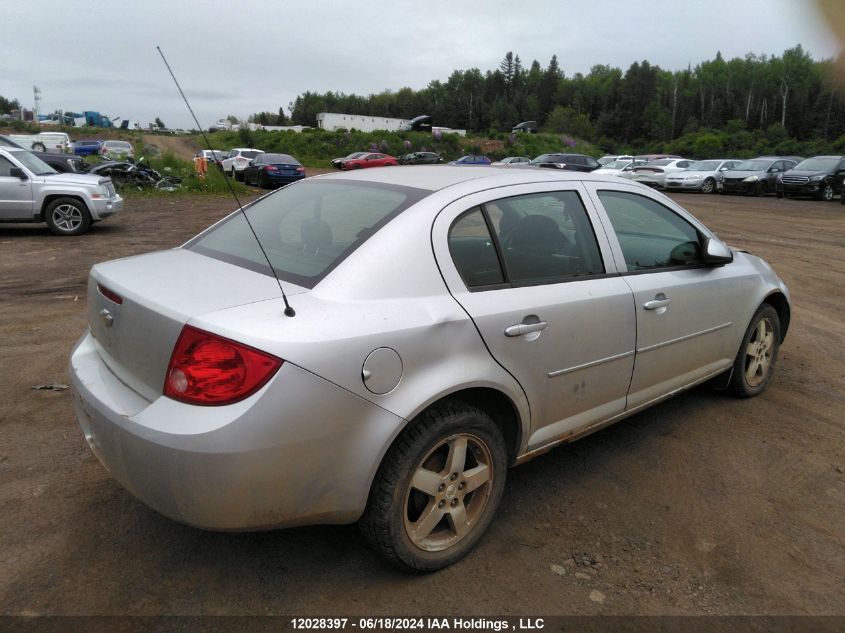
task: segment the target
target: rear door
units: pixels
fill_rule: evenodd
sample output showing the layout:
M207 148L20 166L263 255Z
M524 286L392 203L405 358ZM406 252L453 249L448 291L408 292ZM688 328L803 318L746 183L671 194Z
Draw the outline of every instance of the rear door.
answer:
M632 291L616 272L608 243L582 186L572 183L547 183L499 188L469 196L446 207L437 218L432 231L435 254L450 291L473 320L494 359L518 380L530 404L532 433L527 442L530 450L623 412L632 371L635 343L635 319Z
M686 212L665 197L628 185L589 183L588 187L594 200L603 206L609 221L608 232L619 268L634 294L637 325L636 361L628 398L628 409L634 409L685 386L713 375L730 366L737 351L733 346L747 324L733 322L731 316L754 281L731 264L718 267L702 265L701 250L707 230Z

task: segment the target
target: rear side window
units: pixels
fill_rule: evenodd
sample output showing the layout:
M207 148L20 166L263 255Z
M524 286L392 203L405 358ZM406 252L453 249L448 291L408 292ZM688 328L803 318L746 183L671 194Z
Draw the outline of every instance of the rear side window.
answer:
M279 277L310 289L397 214L429 194L429 190L341 180L306 180L294 186L284 188L249 205L245 210L276 273ZM185 248L265 274L272 274L242 213L236 213L190 242Z
M599 191L598 195L608 215L621 247L628 271L634 271L697 265L701 264L700 236L696 228L671 210L650 198L638 194L616 191Z
M561 282L588 275L605 273L598 245L585 209L577 192L568 191L526 195L502 199L488 203L461 216L452 226L449 236L449 246L455 265L469 288L506 283L517 286Z

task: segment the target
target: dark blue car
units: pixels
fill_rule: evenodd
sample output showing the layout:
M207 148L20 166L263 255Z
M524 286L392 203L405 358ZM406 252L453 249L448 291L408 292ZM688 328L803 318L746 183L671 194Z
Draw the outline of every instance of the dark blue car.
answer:
M243 171L245 184L252 184L265 188L286 184L305 178L304 167L292 156L284 154L263 153L257 155Z
M103 142L99 140L77 140L72 143L73 154L80 156L98 155Z

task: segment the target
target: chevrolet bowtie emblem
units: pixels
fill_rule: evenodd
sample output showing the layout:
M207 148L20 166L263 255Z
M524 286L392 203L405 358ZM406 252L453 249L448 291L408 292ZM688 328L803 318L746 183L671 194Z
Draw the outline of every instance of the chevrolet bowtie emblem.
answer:
M104 308L99 312L100 318L101 316L103 322L106 327L111 327L114 321L114 317L112 315L109 310Z

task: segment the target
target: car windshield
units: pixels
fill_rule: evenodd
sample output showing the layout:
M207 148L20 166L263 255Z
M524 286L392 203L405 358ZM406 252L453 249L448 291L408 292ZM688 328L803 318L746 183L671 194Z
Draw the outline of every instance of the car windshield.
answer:
M370 153L366 152L356 152L347 156L347 158L352 159L362 158L368 155Z
M429 194L428 190L366 182L354 182L343 180L306 180L294 186L287 187L246 207L245 211L276 273L280 278L305 287L311 288L398 213ZM192 240L186 248L270 276L270 270L243 215L239 211Z
M128 150L131 149L131 144L127 142L121 141L106 141L105 145L109 148L113 148L124 149Z
M553 162L564 162L562 155L556 154L544 154L537 157L530 162L536 164L546 163Z
M656 159L646 164L649 166L666 166L673 162L677 159Z
M841 158L837 157L817 157L807 159L797 164L793 169L797 171L820 171L833 170Z
M733 168L732 171L766 171L773 161L767 160L747 160L740 163Z
M717 160L708 160L706 161L698 161L691 164L685 169L688 171L716 171L721 163L721 161Z
M611 162L604 165L604 168L611 169L621 169L630 164L632 162L629 160L616 160Z
M16 152L12 155L28 169L36 175L48 175L58 173L58 172L31 152L27 151L20 152Z

